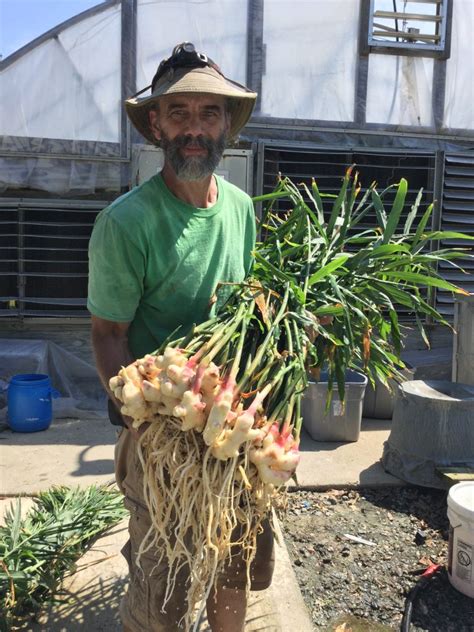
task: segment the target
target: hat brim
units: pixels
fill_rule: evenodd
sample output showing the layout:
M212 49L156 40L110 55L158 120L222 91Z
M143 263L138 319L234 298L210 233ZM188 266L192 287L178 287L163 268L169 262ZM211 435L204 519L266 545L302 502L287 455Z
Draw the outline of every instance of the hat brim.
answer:
M169 73L155 87L152 95L140 98L132 97L125 101L125 109L130 120L139 133L154 145L160 144L152 133L149 121L149 112L151 107L159 102L160 97L169 94L183 93L194 94L211 94L223 96L230 100L230 121L229 138L236 138L251 116L258 95L241 85L226 78L213 69L208 67L181 69Z

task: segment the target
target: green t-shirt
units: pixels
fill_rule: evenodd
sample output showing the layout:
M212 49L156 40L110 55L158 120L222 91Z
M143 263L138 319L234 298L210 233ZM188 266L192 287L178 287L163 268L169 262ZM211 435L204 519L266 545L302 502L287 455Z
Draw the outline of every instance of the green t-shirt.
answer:
M255 241L255 220L252 202L249 196L217 175L218 198L216 204L209 208L196 208L176 198L166 186L159 173L145 183L119 198L97 216L89 245L89 274L88 309L94 315L114 322L131 322L129 333L129 348L136 358L154 350L180 325L182 334L193 324L207 319L211 315L210 300L219 282L242 281L248 273L252 264L251 254Z

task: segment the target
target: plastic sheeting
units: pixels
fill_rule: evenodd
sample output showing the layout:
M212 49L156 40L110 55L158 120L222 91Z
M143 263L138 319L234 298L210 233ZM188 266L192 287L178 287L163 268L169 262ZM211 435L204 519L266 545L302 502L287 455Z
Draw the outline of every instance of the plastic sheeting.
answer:
M63 29L58 36L42 43L5 68L0 77L0 135L119 142L120 103L121 9L118 4ZM266 0L264 4L264 42L266 57L262 87L262 114L270 117L348 122L354 119L360 0ZM218 62L225 73L241 83L246 83L247 23L248 2L243 0L137 0L137 87L142 88L149 84L160 60L169 55L173 45L189 39ZM429 126L433 121L431 110L433 59L377 54L369 55L367 121L382 124ZM474 129L474 42L471 31L474 20L474 3L470 0L457 0L453 4L451 55L447 62L445 112L445 128Z
M33 47L4 68L0 75L0 175L0 188L29 188L61 195L91 195L100 190L118 191L129 183L119 181L124 172L119 163L99 163L52 160L33 156L48 139L67 140L70 148L56 151L52 145L41 153L87 154L95 157L125 155L126 147L120 146L121 95L121 4L116 4L63 28L59 34ZM360 0L265 0L263 22L264 65L262 78L261 113L263 117L310 121L354 122ZM215 60L227 76L246 84L248 1L244 0L137 0L137 21L136 81L138 90L149 85L160 60L169 55L173 45L188 39ZM366 117L368 123L411 127L415 131L433 125L433 59L371 53L369 59ZM457 130L474 130L474 40L471 35L474 18L474 1L456 0L453 4L451 56L446 65L446 93L443 126L463 142L463 134ZM311 140L346 147L357 145L375 146L381 139L374 136L354 136L347 132L327 133L315 130ZM401 147L420 147L420 140L407 137L383 141ZM268 128L270 137L281 138L283 133L276 126ZM18 151L29 156L7 158L5 154ZM31 150L18 147L23 140L30 141ZM283 139L293 140L291 130L284 130ZM427 138L422 141L424 148L437 143ZM89 144L85 152L76 146L85 140Z
M65 29L56 37L48 40L36 47L7 67L0 75L0 135L116 142L119 140L120 94L121 9L119 5L85 19Z
M7 392L9 381L14 375L28 373L39 373L49 375L53 387L58 390L61 396L57 399L53 399L53 416L59 418L67 417L84 418L95 416L107 417L107 399L95 368L53 342L42 340L0 339L0 419L5 422L7 414Z
M449 128L469 129L474 131L474 40L472 32L474 24L474 0L456 0L453 5L453 17L451 47L451 56L447 61L444 121L445 126Z
M433 59L402 56L374 54L369 57L369 64L366 117L367 122L408 126L429 126L433 124L432 106Z
M246 84L247 11L247 0L201 0L197 1L157 0L138 0L137 26L138 30L137 51L137 85L140 89L150 84L160 61L169 55L176 44L185 41L192 41L198 50L204 52L219 65L223 73L239 83Z
M0 157L0 194L8 189L12 190L29 188L35 190L44 191L58 195L74 195L78 196L95 194L97 190L114 192L118 193L121 189L121 169L120 164L101 162L93 162L47 158L32 158L18 158Z
M359 0L269 0L264 5L264 43L266 47L266 64L262 87L262 114L266 116L299 119L312 119L342 121L352 121L354 116L354 103L359 5Z

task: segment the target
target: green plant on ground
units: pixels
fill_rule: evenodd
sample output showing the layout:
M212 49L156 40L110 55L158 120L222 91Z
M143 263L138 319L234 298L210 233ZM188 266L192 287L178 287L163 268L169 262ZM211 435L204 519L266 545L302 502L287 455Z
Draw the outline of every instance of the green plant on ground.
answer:
M91 486L85 489L64 487L60 486L41 493L34 500L34 507L22 518L20 498L16 500L6 512L4 523L0 528L0 609L3 616L0 623L1 632L9 630L17 617L36 614L55 597L66 574L74 572L77 559L88 549L95 538L121 520L128 513L123 506L121 493L109 487Z

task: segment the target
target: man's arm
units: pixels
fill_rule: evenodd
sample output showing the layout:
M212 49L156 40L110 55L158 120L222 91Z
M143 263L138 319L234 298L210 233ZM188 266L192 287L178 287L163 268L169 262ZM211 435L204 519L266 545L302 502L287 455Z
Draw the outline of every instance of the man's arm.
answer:
M102 383L107 392L109 397L114 403L119 411L122 405L115 397L109 386L110 377L116 376L122 366L126 366L135 361L128 346L128 330L131 323L114 322L91 315L92 337L92 343L95 356L96 366ZM131 428L132 419L123 415L124 422L129 429Z

